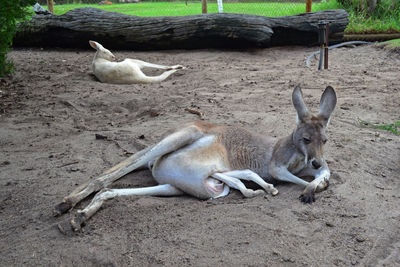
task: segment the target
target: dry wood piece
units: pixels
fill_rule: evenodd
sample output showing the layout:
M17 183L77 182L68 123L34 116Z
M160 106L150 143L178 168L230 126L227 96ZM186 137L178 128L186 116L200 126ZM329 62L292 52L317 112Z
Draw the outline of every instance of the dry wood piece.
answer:
M204 120L205 118L204 114L203 113L203 112L193 109L189 108L186 108L184 109L190 113L195 114L199 116L201 120Z
M78 8L61 15L36 15L29 21L19 24L18 31L14 39L14 46L66 47L71 48L88 48L87 40L94 40L99 42L109 49L147 50L164 49L182 49L238 47L265 47L277 45L309 45L318 43L318 22L323 19L329 23L329 35L335 34L341 36L348 23L348 13L343 10L329 10L282 17L268 17L252 15L223 13L219 14L209 14L169 17L140 17L111 12L93 8Z

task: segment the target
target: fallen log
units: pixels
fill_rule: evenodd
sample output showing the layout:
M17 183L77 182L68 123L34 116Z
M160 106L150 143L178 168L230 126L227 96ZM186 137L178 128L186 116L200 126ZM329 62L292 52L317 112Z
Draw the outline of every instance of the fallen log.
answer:
M331 10L274 18L252 15L223 13L219 14L208 14L172 17L140 17L105 11L93 8L78 8L61 15L35 15L32 20L20 23L14 41L14 46L58 47L71 48L88 48L88 40L96 40L109 49L123 49L146 50L173 49L218 48L263 47L278 45L311 45L318 43L318 22L323 19L330 23L330 35L343 32L348 22L348 14L343 10Z

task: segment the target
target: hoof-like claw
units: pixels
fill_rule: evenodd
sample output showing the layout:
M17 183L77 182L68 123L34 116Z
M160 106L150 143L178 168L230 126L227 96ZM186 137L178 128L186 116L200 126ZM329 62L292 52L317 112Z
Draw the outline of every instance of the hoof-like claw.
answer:
M65 235L70 236L73 234L73 230L71 226L70 220L69 218L63 221L56 225L61 233Z
M185 69L185 67L181 65L177 65L173 66L173 69Z
M309 192L305 192L304 194L304 192L300 195L299 199L304 203L309 204L314 202L315 200L315 195L313 191Z
M318 193L319 192L321 192L327 189L329 185L329 181L330 180L326 179L323 181L317 186L315 191Z
M72 229L76 232L77 231L81 230L82 227L85 223L86 219L85 215L81 213L77 213L70 221Z
M66 202L62 202L57 205L56 205L53 214L54 212L54 216L59 216L65 213L72 208L72 207L71 203Z
M60 232L65 235L70 236L75 232L80 231L84 225L86 220L86 217L82 214L79 213L77 214L71 218L69 218L59 223L57 226Z

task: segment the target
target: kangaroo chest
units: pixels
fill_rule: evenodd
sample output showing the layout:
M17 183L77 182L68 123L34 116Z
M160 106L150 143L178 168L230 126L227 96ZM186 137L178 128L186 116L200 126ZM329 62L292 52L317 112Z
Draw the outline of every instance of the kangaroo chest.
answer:
M303 155L299 153L295 153L290 157L287 168L290 172L294 174L298 173L303 169L306 167L307 163L305 158L304 155Z

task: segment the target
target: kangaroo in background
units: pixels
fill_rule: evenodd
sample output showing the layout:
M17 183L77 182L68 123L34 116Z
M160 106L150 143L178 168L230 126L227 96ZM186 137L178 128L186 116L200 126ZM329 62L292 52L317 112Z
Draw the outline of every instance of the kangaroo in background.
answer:
M104 201L119 196L141 195L162 196L173 196L188 194L200 199L218 198L228 195L230 188L237 189L246 197L253 197L267 192L273 195L278 194L278 190L271 184L267 183L270 179L290 182L306 187L300 197L301 201L308 203L315 201L314 192L326 189L329 183L330 173L323 155L323 148L328 139L324 131L328 125L337 101L336 94L333 88L328 85L321 97L319 114L311 114L305 105L300 87L296 87L292 94L292 101L297 113L297 124L293 132L288 137L276 138L264 136L241 127L231 126L217 126L207 122L199 121L188 123L172 131L156 144L140 151L108 170L101 176L79 187L55 207L55 214L60 215L71 209L82 200L94 192L98 192L88 206L82 210L78 210L77 214L70 222L72 229L76 231L100 208ZM106 188L123 175L140 168L150 168L153 177L160 185L144 188L112 189ZM241 180L252 181L259 185L262 189L254 190L246 188ZM308 182L300 178L304 176L313 176L314 180Z
M93 41L89 41L89 43L93 48L97 50L92 62L92 66L94 74L102 83L122 84L145 83L154 83L163 81L179 69L185 68L181 65L167 66L154 64L135 59L126 59L121 62L114 62L115 56L107 49L97 42ZM167 70L159 76L146 76L141 69L145 67Z

